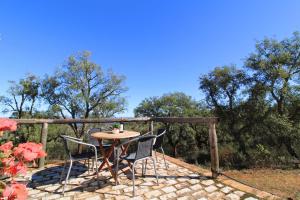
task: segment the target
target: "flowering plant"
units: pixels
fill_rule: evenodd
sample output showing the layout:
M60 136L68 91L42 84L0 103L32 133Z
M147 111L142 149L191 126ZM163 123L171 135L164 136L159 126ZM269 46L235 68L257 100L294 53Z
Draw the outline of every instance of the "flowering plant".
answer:
M112 125L113 129L120 129L120 124L116 123L115 123Z
M17 127L17 123L13 120L2 118L0 118L0 136L3 136L3 131L16 131Z
M34 161L35 159L40 158L46 156L46 153L43 151L42 144L38 144L30 142L20 144L16 147L13 147L13 143L10 141L4 144L0 145L0 174L10 177L9 183L7 183L0 181L0 192L2 199L12 200L16 199L20 200L24 200L27 198L27 194L26 185L16 182L15 179L18 175L25 175L27 171L27 164ZM4 131L8 130L11 131L15 131L17 126L15 121L7 119L0 118L0 131Z

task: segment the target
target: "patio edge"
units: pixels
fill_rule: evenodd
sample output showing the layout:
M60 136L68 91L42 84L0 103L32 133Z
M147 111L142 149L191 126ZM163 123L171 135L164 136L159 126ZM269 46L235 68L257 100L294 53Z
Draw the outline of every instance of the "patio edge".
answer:
M224 184L232 187L245 192L248 193L255 195L260 198L263 199L271 199L269 200L281 199L281 198L268 192L254 188L236 181L228 178L222 175L219 175L217 179L214 179ZM185 168L193 172L202 174L203 175L209 177L213 176L212 175L211 171L192 164L187 163L181 160L165 155L166 160L173 163L177 165ZM161 153L157 152L157 155L161 157L163 156Z

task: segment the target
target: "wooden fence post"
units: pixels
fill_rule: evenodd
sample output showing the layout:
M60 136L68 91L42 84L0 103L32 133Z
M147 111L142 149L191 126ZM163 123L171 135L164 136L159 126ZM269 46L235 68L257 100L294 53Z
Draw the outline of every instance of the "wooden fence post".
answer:
M210 149L211 165L212 177L216 179L219 174L219 163L218 146L217 141L216 126L215 122L211 122L210 124L209 122L209 137Z
M48 123L43 123L42 125L41 140L40 140L43 146L43 150L46 151L47 138L48 130ZM39 168L44 168L45 162L45 158L40 158L39 161Z
M153 134L154 126L153 122L154 123L153 121L150 121L149 128L149 132L150 130L151 134Z

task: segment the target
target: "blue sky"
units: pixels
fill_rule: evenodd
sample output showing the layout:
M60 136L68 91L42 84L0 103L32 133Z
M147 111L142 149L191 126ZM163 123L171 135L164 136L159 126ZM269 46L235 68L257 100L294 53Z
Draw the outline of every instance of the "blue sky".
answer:
M102 1L76 0L26 1L0 0L0 67L1 71L0 88L0 94L4 94L8 87L7 80L20 80L27 72L43 77L46 73L50 74L65 61L68 56L79 51L88 50L93 53L92 59L106 70L111 68L117 73L127 76L126 84L129 89L126 94L128 101L128 111L121 116L133 116L133 110L145 97L156 96L175 91L182 91L198 100L203 98L198 88L198 79L201 74L207 73L217 66L234 63L241 66L245 57L254 50L255 40L260 40L267 36L280 39L291 36L294 31L300 31L300 1L261 0L235 1L226 0L214 1L196 1L188 0L184 1L138 0Z

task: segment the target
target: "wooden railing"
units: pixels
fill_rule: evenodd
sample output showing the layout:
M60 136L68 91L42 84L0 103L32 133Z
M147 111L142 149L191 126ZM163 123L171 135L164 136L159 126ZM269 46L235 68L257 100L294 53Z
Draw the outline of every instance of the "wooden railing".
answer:
M82 123L113 123L117 122L121 123L134 122L144 122L149 123L149 130L153 132L153 122L170 123L191 123L207 125L209 129L209 139L210 149L211 165L212 177L215 178L219 175L219 162L218 149L216 129L216 125L219 119L215 117L160 117L162 118L156 117L140 117L138 118L110 118L88 119L17 119L18 124L42 124L41 136L40 140L43 145L44 150L46 150L48 130L48 124L59 124ZM39 159L39 168L44 168L45 162L45 158Z

